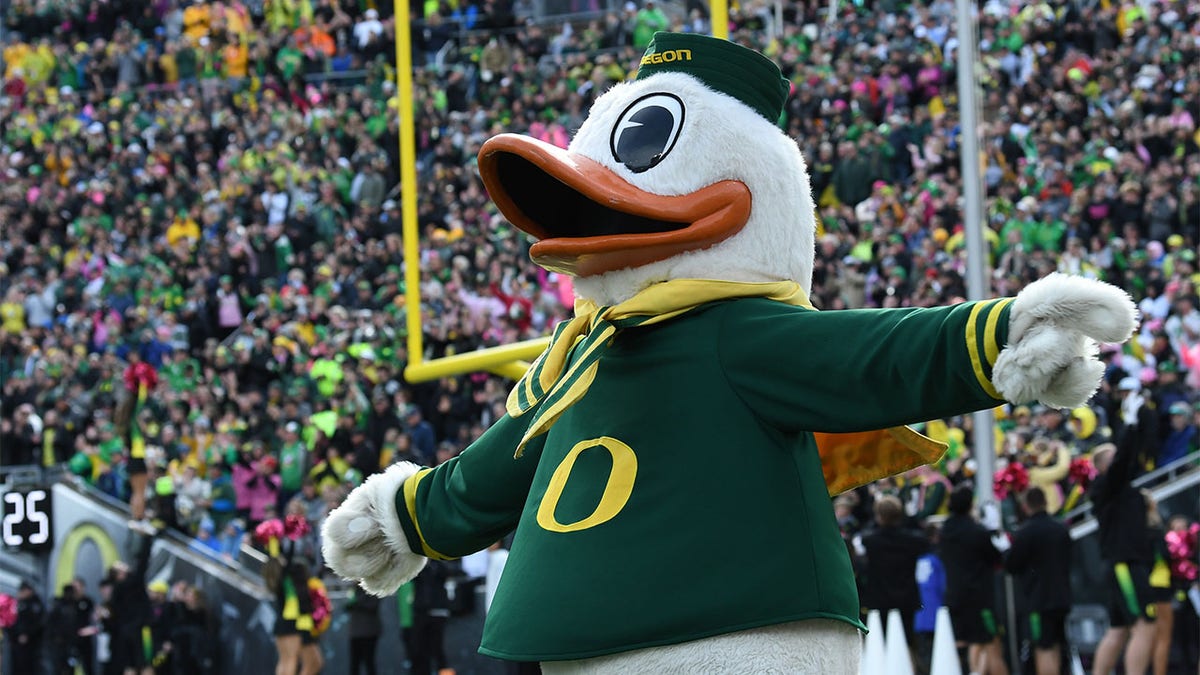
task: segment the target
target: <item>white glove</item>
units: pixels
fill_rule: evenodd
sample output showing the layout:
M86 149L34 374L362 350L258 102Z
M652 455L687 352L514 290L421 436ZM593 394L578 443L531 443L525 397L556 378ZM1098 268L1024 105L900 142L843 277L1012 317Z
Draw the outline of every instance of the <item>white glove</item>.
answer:
M851 543L855 554L860 557L866 556L867 552L863 543L861 534L857 534L852 538Z
M999 506L996 502L989 501L982 504L980 508L980 520L982 525L989 531L996 531L1000 529L1001 523L1001 514Z
M343 578L356 581L368 592L381 597L390 594L421 571L428 559L413 552L400 525L396 509L396 495L408 478L419 471L420 467L409 462L398 462L382 473L373 475L351 493L340 506L328 515L322 527L322 553L330 569Z
M1097 388L1105 367L1098 359L1097 342L1116 343L1127 341L1136 326L1137 311L1128 294L1116 287L1098 281L1054 273L1029 285L1018 295L1011 307L1008 343L1001 352L993 369L992 383L1003 397L1012 402L1021 403L1037 400L1049 406L1073 408L1085 402Z
M1126 425L1135 426L1138 424L1138 414L1145 401L1144 397L1138 392L1134 391L1129 393L1122 402L1121 409L1121 413L1122 419Z
M996 550L1002 553L1008 551L1011 547L1011 543L1007 535L1001 532L996 534L991 537L992 544Z

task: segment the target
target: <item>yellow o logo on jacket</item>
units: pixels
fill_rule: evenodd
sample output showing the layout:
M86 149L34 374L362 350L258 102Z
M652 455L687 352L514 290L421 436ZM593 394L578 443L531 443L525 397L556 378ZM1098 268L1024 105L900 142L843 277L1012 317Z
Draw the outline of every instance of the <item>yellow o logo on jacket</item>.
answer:
M604 523L616 516L626 504L632 492L637 470L637 460L634 451L626 444L616 439L607 436L578 442L567 454L554 471L538 510L536 519L539 526L548 531L564 533L584 530ZM582 452L595 447L601 447L608 451L612 460L612 467L600 501L590 515L572 523L564 524L557 521L555 511L576 461Z

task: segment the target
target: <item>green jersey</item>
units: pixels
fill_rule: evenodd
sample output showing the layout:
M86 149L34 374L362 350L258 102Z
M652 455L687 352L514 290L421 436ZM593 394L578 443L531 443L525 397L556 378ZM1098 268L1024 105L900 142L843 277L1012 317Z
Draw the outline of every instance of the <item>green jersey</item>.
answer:
M536 409L517 417L505 416L460 456L410 477L396 496L399 521L415 551L436 558L459 557L484 548L516 529L513 546L485 626L480 652L504 659L541 661L586 658L802 619L829 618L862 628L853 570L836 524L814 432L851 432L879 429L991 407L1000 401L990 382L991 368L1007 336L1008 301L993 301L940 308L819 312L760 298L710 303L668 321L621 330L603 355L588 390L516 459L513 453Z
M280 473L282 489L288 491L299 491L301 487L308 468L306 462L308 452L303 442L298 442L280 447Z

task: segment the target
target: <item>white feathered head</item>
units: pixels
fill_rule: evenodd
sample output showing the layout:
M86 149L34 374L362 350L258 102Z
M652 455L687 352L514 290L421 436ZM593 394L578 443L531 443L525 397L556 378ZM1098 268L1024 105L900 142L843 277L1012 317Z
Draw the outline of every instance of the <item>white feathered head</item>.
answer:
M797 145L776 126L789 87L776 66L762 55L724 40L691 34L658 33L643 57L636 81L618 84L598 99L567 151L522 135L504 134L486 141L480 152L480 169L486 187L506 219L538 240L529 251L533 260L547 269L576 276L576 293L600 304L616 304L655 282L679 278L700 278L752 282L794 280L810 291L816 221L808 174Z

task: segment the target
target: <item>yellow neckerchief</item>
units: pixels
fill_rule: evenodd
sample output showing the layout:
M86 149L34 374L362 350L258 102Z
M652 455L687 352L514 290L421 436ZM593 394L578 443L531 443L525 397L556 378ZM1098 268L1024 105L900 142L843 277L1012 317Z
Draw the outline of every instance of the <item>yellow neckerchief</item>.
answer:
M516 450L516 456L520 456L529 440L547 431L557 418L584 395L594 379L600 356L620 329L663 322L708 303L732 298L763 297L793 305L812 308L805 293L796 282L750 283L694 279L680 279L655 284L641 291L631 298L616 305L599 307L589 300L576 300L575 317L558 325L545 352L540 355L510 393L506 405L510 416L519 417L534 407L539 407ZM578 354L570 368L565 367L572 353Z
M617 305L599 307L588 300L577 300L573 319L560 323L553 333L550 344L511 391L506 403L507 411L512 417L519 417L534 408L538 408L516 450L515 456L519 458L529 440L547 431L564 411L583 397L595 377L600 357L619 329L664 322L705 304L728 299L759 297L814 310L803 289L795 282L748 283L698 279L678 279L655 284ZM947 446L919 434L908 427L900 426L882 430L837 434L815 433L829 492L835 494L939 459ZM572 365L566 367L574 350L579 352Z

